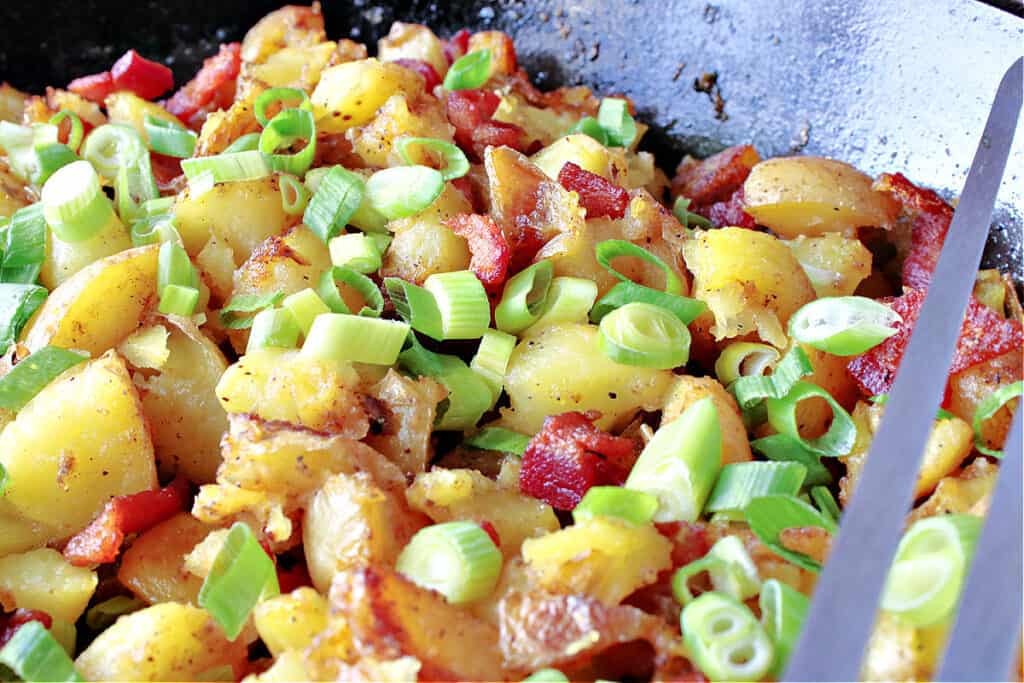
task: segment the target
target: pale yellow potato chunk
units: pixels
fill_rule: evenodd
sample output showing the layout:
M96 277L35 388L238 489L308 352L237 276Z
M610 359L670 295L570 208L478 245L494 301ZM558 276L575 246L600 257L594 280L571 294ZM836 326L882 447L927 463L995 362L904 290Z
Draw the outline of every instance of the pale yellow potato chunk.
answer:
M0 497L0 557L15 553L24 552L44 545L48 540L58 537L57 533L49 526L37 521L27 519L20 514L15 507Z
M428 62L442 79L448 70L448 62L444 52L444 47L439 39L430 28L420 24L393 22L388 35L378 40L378 56L380 60L387 62L403 59L413 59Z
M578 133L561 137L532 156L530 160L552 180L557 180L558 175L565 163L571 162L588 171L606 178L610 177L612 166L609 151L596 140L584 134Z
M757 222L770 228L782 238L791 238L801 235L815 236L830 232L841 232L863 226L889 227L898 216L899 204L888 193L873 191L871 178L850 165L839 161L817 157L781 157L763 161L755 165L744 184L744 208Z
M332 60L337 46L335 42L330 41L304 47L285 47L269 55L262 64L254 65L243 73L254 80L269 87L292 87L311 92L319 80L322 72Z
M337 65L326 69L322 72L320 80L311 96L318 132L337 133L369 122L381 106L393 95L400 92L411 97L423 89L423 79L415 72L397 65L370 58Z
M449 183L431 206L413 216L392 221L388 224L388 229L393 232L394 238L385 255L381 272L382 276L392 276L420 284L431 274L468 269L470 254L465 239L456 235L445 225L445 221L459 214L472 212L472 208L464 195Z
M288 650L302 650L312 644L314 638L327 627L328 613L328 605L326 599L310 587L300 587L290 593L277 596L259 603L253 610L254 624L261 638L275 658Z
M46 256L40 271L40 282L49 289L55 288L91 264L105 258L131 248L132 244L128 231L115 214L111 214L109 221L96 235L87 240L71 243L62 241L50 230L47 235Z
M120 582L127 587L140 599L150 604L165 602L197 603L202 580L185 569L184 559L209 532L211 528L186 512L182 512L164 521L139 535L122 555L117 577Z
M453 140L454 129L449 122L443 105L437 99L424 97L414 98L397 92L385 102L373 119L364 126L350 130L347 136L352 143L353 151L368 167L381 167L402 165L406 162L395 147L399 139L406 137L422 137L438 139L449 142Z
M157 119L181 126L180 120L158 104L144 100L130 91L118 91L108 96L104 102L110 122L128 125L135 129L145 142L149 144L149 137L145 129L145 119L147 115Z
M54 618L73 624L83 613L97 586L97 574L92 570L71 565L59 552L49 548L42 548L0 558L0 604L6 612L16 609L31 609L45 612Z
M872 262L872 255L859 239L834 233L814 237L800 236L786 243L789 247L807 275L818 297L851 296L860 283L871 274Z
M66 371L34 397L0 435L0 461L8 471L9 481L3 497L27 518L45 523L63 535L70 535L82 529L98 515L110 497L156 488L156 476L152 445L139 399L121 358L111 351L99 358L80 364Z

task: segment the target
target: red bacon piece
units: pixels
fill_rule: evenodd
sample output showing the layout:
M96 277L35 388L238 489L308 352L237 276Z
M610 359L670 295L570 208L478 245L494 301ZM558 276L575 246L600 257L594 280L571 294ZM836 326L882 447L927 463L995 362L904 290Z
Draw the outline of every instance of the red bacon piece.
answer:
M150 100L173 88L173 74L168 67L143 57L134 50L130 50L117 60L111 69L111 74L115 88L119 90L129 90L144 99Z
M508 272L514 274L528 267L536 255L545 244L544 238L540 231L527 225L516 227L516 231L508 235L508 239L511 255Z
M756 220L744 210L744 192L742 186L732 194L728 201L715 203L706 207L700 207L694 211L709 219L715 227L737 226L752 229L756 227Z
M47 629L51 628L52 624L52 618L45 612L38 610L19 608L5 617L0 616L0 648L2 648L15 634L20 627L32 621L38 621Z
M592 414L586 415L577 412L569 412L546 418L541 431L532 438L523 455L519 483L521 492L549 503L556 509L572 510L590 487L597 485L618 485L624 481L635 458L635 444L631 439L611 435L595 427L592 420L597 418Z
M749 145L739 145L725 149L719 153L700 161L686 159L677 168L676 175L672 181L673 194L689 198L694 206L709 206L718 202L727 202L742 185L753 167L760 161L760 157L755 149Z
M898 332L878 346L852 359L847 366L848 371L866 395L876 395L890 391L899 364L905 351L925 297L925 291L909 288L902 296L883 301L904 318ZM953 375L967 368L989 360L1021 346L1024 341L1024 333L1018 321L1005 319L972 297L966 313L949 374Z
M435 87L441 84L442 81L435 68L427 62L416 59L397 59L394 63L418 73L425 79L425 89L428 93L432 93Z
M470 268L482 283L487 291L493 293L500 292L506 278L511 255L511 250L502 231L489 216L477 214L459 214L446 221L446 225L456 234L466 239L471 255Z
M470 156L478 160L482 158L487 147L505 145L520 151L525 151L527 142L524 130L515 124L491 120L500 103L500 98L492 92L478 89L450 92L447 101L447 113L449 121L455 128L455 140L457 145Z
M86 99L96 103L102 104L108 95L115 91L114 81L110 71L103 72L81 77L72 80L67 86L67 90L77 94Z
M193 116L213 103L224 106L229 105L234 95L235 81L240 69L240 43L233 43L226 45L221 45L218 54L206 59L196 76L167 100L165 108L184 122L192 123Z
M63 551L64 556L72 565L83 566L115 562L125 536L146 530L185 509L189 493L188 482L179 476L169 485L162 489L146 491L112 498L106 505L100 515L87 527L69 540Z
M917 187L900 173L881 175L874 185L875 189L888 190L903 205L903 210L912 217L910 251L903 264L903 286L925 290L929 285L953 216L953 208L934 191Z
M500 547L501 543L499 533L490 521L484 520L479 523L479 525L488 535L496 546Z
M278 566L277 571L278 583L282 594L289 593L299 587L312 587L312 580L308 572L307 565L303 562L297 562L288 569L283 569ZM271 558L275 557L271 554Z
M629 195L627 191L601 176L585 170L570 161L562 166L558 176L558 182L568 190L577 192L581 204L586 211L588 218L607 217L618 219L623 217L629 203Z
M151 166L158 188L161 192L172 189L175 180L183 174L180 162L180 159L155 153L151 153Z
M451 64L460 57L466 54L472 33L464 27L444 43L444 54L449 64Z

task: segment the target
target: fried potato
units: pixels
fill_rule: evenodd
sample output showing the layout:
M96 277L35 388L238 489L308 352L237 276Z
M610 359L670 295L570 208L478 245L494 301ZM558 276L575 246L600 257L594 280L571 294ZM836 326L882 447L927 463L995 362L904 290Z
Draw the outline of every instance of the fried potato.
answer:
M1007 353L985 362L966 369L950 378L950 410L959 417L969 424L973 423L974 416L980 403L995 391L1022 378L1022 357L1020 348ZM1001 449L1009 431L1015 406L1019 405L1019 398L1003 406L1000 410L982 425L982 438L985 446L995 449Z
M145 122L146 116L151 116L156 119L181 126L179 119L158 104L144 100L130 91L123 90L110 94L104 102L111 123L117 123L130 126L135 129L145 142L149 144L149 137L145 129Z
M427 26L411 23L393 22L388 35L378 40L378 58L386 62L408 59L423 61L431 65L442 79L448 70L448 63L441 40Z
M447 390L437 381L426 376L413 380L390 368L386 375L367 394L378 402L383 411L380 433L370 433L365 439L366 443L383 454L400 468L406 476L412 477L424 471L433 453L431 432L437 412L437 406L447 395Z
M291 5L283 7L266 15L248 30L243 40L241 48L241 59L246 62L261 63L278 50L289 47L307 47L323 42L326 38L324 23L319 4L314 3L311 7Z
M301 587L287 594L283 594L257 604L253 611L254 624L261 638L273 656L277 657L287 650L301 650L311 645L315 637L327 627L328 615L328 605L326 599L310 587Z
M859 239L834 233L829 233L821 236L813 237L799 236L793 240L786 242L808 277L818 297L846 296L852 295L859 285L871 274L872 262L872 255Z
M445 225L445 221L457 215L471 212L472 208L464 195L449 183L431 206L415 215L407 218L391 221L388 226L395 236L385 255L381 273L385 277L392 276L420 284L431 274L467 270L470 260L470 255L465 239L456 235Z
M55 288L91 264L100 260L131 248L131 240L127 229L115 215L111 214L107 223L93 236L86 240L72 243L63 241L51 230L47 233L46 256L41 268L39 279L42 284L50 289Z
M193 549L212 529L184 511L164 521L139 535L122 555L117 577L120 582L131 590L136 597L150 604L173 602L197 604L198 594L203 581L185 568L185 558Z
M411 97L423 91L423 78L415 72L398 65L370 58L336 65L324 70L318 83L311 96L318 132L336 133L367 124L391 96L398 93Z
M73 624L83 613L96 588L98 581L96 573L90 569L72 566L61 554L51 548L41 548L23 553L0 557L0 607L9 612L18 609L29 609L42 611L54 618Z
M735 400L716 379L708 377L694 377L683 375L675 377L675 383L666 400L662 413L661 425L664 426L678 417L691 405L701 399L710 396L717 411L722 439L722 464L753 460L746 430Z

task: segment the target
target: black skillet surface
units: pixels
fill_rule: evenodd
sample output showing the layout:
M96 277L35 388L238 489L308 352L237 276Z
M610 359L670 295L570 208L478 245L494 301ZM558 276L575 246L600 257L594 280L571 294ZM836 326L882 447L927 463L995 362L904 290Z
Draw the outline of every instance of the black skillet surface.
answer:
M627 93L640 105L642 118L653 126L646 143L669 168L683 152L711 153L723 145L752 141L765 156L800 152L844 159L871 173L900 169L913 179L954 195L961 187L999 78L1024 47L1024 19L968 0L702 0L508 0L452 2L404 0L383 4L323 0L330 37L352 37L372 45L394 20L419 21L446 35L463 26L503 28L513 34L521 60L542 87L583 82L605 93ZM166 56L180 83L190 77L203 57L215 51L218 41L238 40L259 17L282 3L264 0L151 1L59 0L46 3L4 3L0 8L0 78L33 91L105 68L130 46L153 58ZM1023 281L1022 250L1024 219L1024 134L1019 133L1008 164L986 262L1011 271ZM716 108L714 95L695 90L694 81L705 74L715 74L721 104ZM999 0L994 3L1021 14L1020 0Z

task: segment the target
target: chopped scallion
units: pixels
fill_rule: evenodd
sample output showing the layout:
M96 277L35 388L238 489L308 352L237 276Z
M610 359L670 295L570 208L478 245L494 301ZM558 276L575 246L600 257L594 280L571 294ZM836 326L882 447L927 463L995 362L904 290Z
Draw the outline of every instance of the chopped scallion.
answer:
M517 341L516 337L494 329L487 329L483 334L477 351L470 363L470 368L483 378L492 390L493 403L496 403L502 392L508 364Z
M687 327L673 314L667 310L647 303L631 303L612 311L600 321L600 347L607 356L617 363L649 368L669 369L685 365L688 360L691 337Z
M424 348L415 337L410 336L411 346L401 353L399 360L402 367L413 374L433 377L442 383L448 391L447 407L436 420L435 428L442 431L451 430L461 431L471 429L475 426L482 416L492 405L492 392L486 381L456 356L435 353Z
M769 671L774 659L773 647L764 629L745 605L717 592L707 592L683 607L680 619L681 630L690 658L711 681L755 681L760 679Z
M119 124L106 124L93 129L85 139L81 149L81 156L92 164L99 173L111 180L115 179L121 167L135 162L144 155L149 155L146 145L137 131L129 125Z
M613 259L617 257L631 257L638 258L654 265L661 269L665 276L665 293L679 295L685 290L685 284L671 267L660 258L647 250L629 241L617 239L609 239L598 243L595 248L596 260L601 265L620 281L629 282L630 278L616 270L611 264Z
M626 100L618 98L604 98L600 103L597 119L598 123L605 133L610 146L627 147L631 146L635 140L638 132L636 123L629 111L629 106Z
M329 308L312 288L307 288L285 298L282 302L282 307L290 311L295 321L303 335L307 336L315 318L319 315L331 312Z
M91 164L86 161L75 161L61 168L48 179L41 192L41 201L46 221L60 240L71 243L85 241L99 233L115 215L110 201L102 190L99 177Z
M306 92L298 88L284 87L275 87L263 91L256 99L254 103L254 115L260 126L266 127L270 120L267 114L268 110L275 104L279 104L282 110L287 109L286 103L298 102L297 108L307 111L312 111L312 105Z
M425 280L423 287L433 295L440 313L442 336L444 340L475 339L480 338L487 329L491 318L490 304L485 290L482 284L472 271L466 270L442 273L434 273Z
M553 275L553 263L548 260L542 260L528 267L508 280L505 285L502 297L494 312L496 328L511 334L517 334L533 324L541 315L548 295Z
M416 165L389 168L377 171L367 180L365 185L366 197L370 206L388 221L406 217L416 214L433 204L444 188L444 177L439 171L425 166Z
M5 283L0 283L0 354L4 354L16 340L22 329L32 315L43 303L47 297L47 289L33 284Z
M0 282L8 283L33 284L37 281L46 252L47 227L42 204L37 203L19 209L12 215L0 241Z
M568 678L560 671L556 669L542 669L535 672L523 680L523 683L570 683Z
M791 651L795 646L801 632L805 616L809 606L809 599L803 594L777 579L772 578L763 583L759 599L762 625L774 644L774 658L771 671L772 676L781 679Z
M23 681L76 682L84 680L75 669L72 660L64 649L39 621L29 621L18 628L8 642L0 650L0 663L8 668Z
M572 128L567 131L567 135L581 133L594 139L603 145L609 145L608 135L595 117L585 116L580 119Z
M304 184L294 176L289 174L283 174L279 176L279 185L282 201L282 208L287 215L295 216L303 214L310 198L311 194Z
M594 486L589 488L572 512L574 521L578 523L583 520L604 516L619 518L636 525L643 525L651 522L658 508L658 499L653 495L642 491L615 486Z
M232 142L228 147L224 149L224 154L232 154L238 152L242 152L257 151L260 133L254 132L240 136Z
M490 75L492 56L489 48L471 52L457 59L449 68L444 78L443 85L445 89L451 91L473 89L481 87L488 79Z
M813 373L813 367L805 352L798 346L794 346L776 365L771 375L765 376L755 375L739 377L729 388L734 395L741 410L748 410L761 401L768 398L780 399L788 395L796 383L803 377Z
M192 316L198 303L200 293L198 288L184 285L168 285L161 296L159 302L158 310L165 315L176 315L185 317Z
M348 314L324 313L315 318L303 344L301 354L315 358L348 362L359 362L385 366L395 364L410 329L408 325L401 322Z
M162 296L166 287L170 285L177 285L198 288L198 274L184 248L179 243L169 241L161 244L158 255L157 296Z
M595 282L587 278L562 276L553 278L543 307L538 318L522 334L527 336L538 330L560 323L586 323L588 315L597 297L598 289Z
M269 307L275 306L281 302L285 294L281 289L261 294L237 295L228 301L220 311L219 316L221 325L228 329L246 329L251 327L253 323L253 317L238 317L238 313L255 313Z
M751 529L764 545L777 555L806 570L816 572L820 571L820 564L803 554L792 551L782 546L779 540L779 535L784 529L801 527L818 527L835 534L837 528L834 522L822 514L811 505L793 496L781 495L776 494L755 498L750 501L745 510L745 516Z
M289 349L297 346L299 336L301 332L299 326L291 312L284 308L268 308L259 312L254 318L246 349L246 354L256 349L268 347Z
M84 126L79 116L75 112L68 110L61 110L50 118L48 122L51 125L59 129L64 120L69 120L70 124L70 129L66 144L73 152L77 151L81 144L84 136Z
M303 222L326 243L341 232L363 200L364 192L364 182L362 177L340 166L334 166L322 177L306 207L303 217Z
M835 355L844 356L858 355L876 346L898 332L898 325L903 322L901 316L890 307L866 297L854 296L820 298L803 306L792 315L789 321L789 336L798 342Z
M744 547L743 541L738 536L725 536L716 542L706 555L678 569L673 576L671 585L674 597L684 607L694 599L689 587L689 580L702 572L707 572L715 590L739 601L745 600L757 594L761 586L761 580L756 566Z
M447 181L456 179L465 176L471 168L464 152L453 143L433 138L414 137L401 139L396 146L399 153L406 164L415 164L423 159L413 160L410 156L410 148L421 148L440 156L444 163L444 167L440 169L443 179Z
M86 355L53 346L47 346L38 350L19 362L5 375L0 380L0 407L17 412L21 410L29 401L61 374L68 369L79 364L87 359Z
M145 217L145 212L142 207L145 202L160 198L159 191L153 174L149 155L144 155L133 162L126 163L119 169L115 182L115 192L118 214L122 221L128 223Z
M710 229L714 227L710 220L696 213L689 211L691 200L683 197L677 197L673 206L673 213L680 222L684 228L688 230L692 228Z
M154 152L179 159L189 158L194 154L197 138L197 134L176 123L147 114L144 121L144 128L149 141L149 146Z
M44 184L54 172L67 165L80 159L69 146L59 143L45 143L36 147L35 151L38 159L38 171L35 177L37 184Z
M438 341L443 340L443 332L440 312L433 294L422 287L395 277L388 277L383 280L386 289L398 315L414 329Z
M316 135L315 120L311 111L304 109L285 109L276 115L265 127L259 138L258 151L264 155L267 165L273 170L303 176L312 165L316 150ZM301 149L293 153L282 153L281 150L292 148L298 141L305 141Z
M598 323L611 312L629 303L647 303L670 311L683 322L686 326L708 308L704 302L698 300L662 292L631 281L624 281L616 284L602 297L594 305L590 313L591 322Z
M857 434L856 426L849 414L827 391L810 382L798 381L793 385L788 393L782 398L768 398L766 402L768 422L779 432L799 441L808 449L820 455L828 457L838 457L848 454L852 448ZM826 433L817 438L807 439L800 434L796 412L799 401L813 397L820 397L830 405L833 414L831 423Z
M360 273L367 274L373 273L380 269L382 262L382 254L377 242L371 235L364 233L350 233L339 235L331 239L328 244L332 263L336 266L348 267Z
M781 462L794 462L803 465L807 471L804 486L829 485L833 480L831 473L821 462L821 456L809 450L799 441L783 434L775 434L750 441L752 448L770 460Z
M347 313L351 312L338 290L337 285L339 283L352 289L362 298L364 304L358 312L358 316L379 317L383 311L384 303L383 295L373 281L365 275L347 267L335 266L323 273L317 285L317 293L327 306L335 313Z
M451 604L471 603L492 593L497 584L502 566L502 554L488 534L478 524L467 521L453 521L429 526L417 532L399 555L396 564L396 569L416 584L441 593Z
M738 379L743 376L759 376L769 369L780 359L781 355L778 350L768 344L745 342L733 342L722 351L715 363L715 375L724 386L728 386Z
M740 462L727 464L723 467L705 507L705 513L715 514L721 518L732 520L743 520L745 507L753 498L772 494L795 495L799 492L807 473L807 468L797 462Z
M840 509L831 492L826 486L815 486L810 489L810 495L812 500L822 513L829 517L833 521L838 523L841 513Z
M482 450L493 450L522 456L530 440L529 436L500 427L489 427L483 429L464 440L463 445Z
M271 175L271 169L264 157L259 151L227 152L212 156L191 158L181 161L181 166L185 176L191 182L206 173L211 174L213 183L242 181L259 179Z

